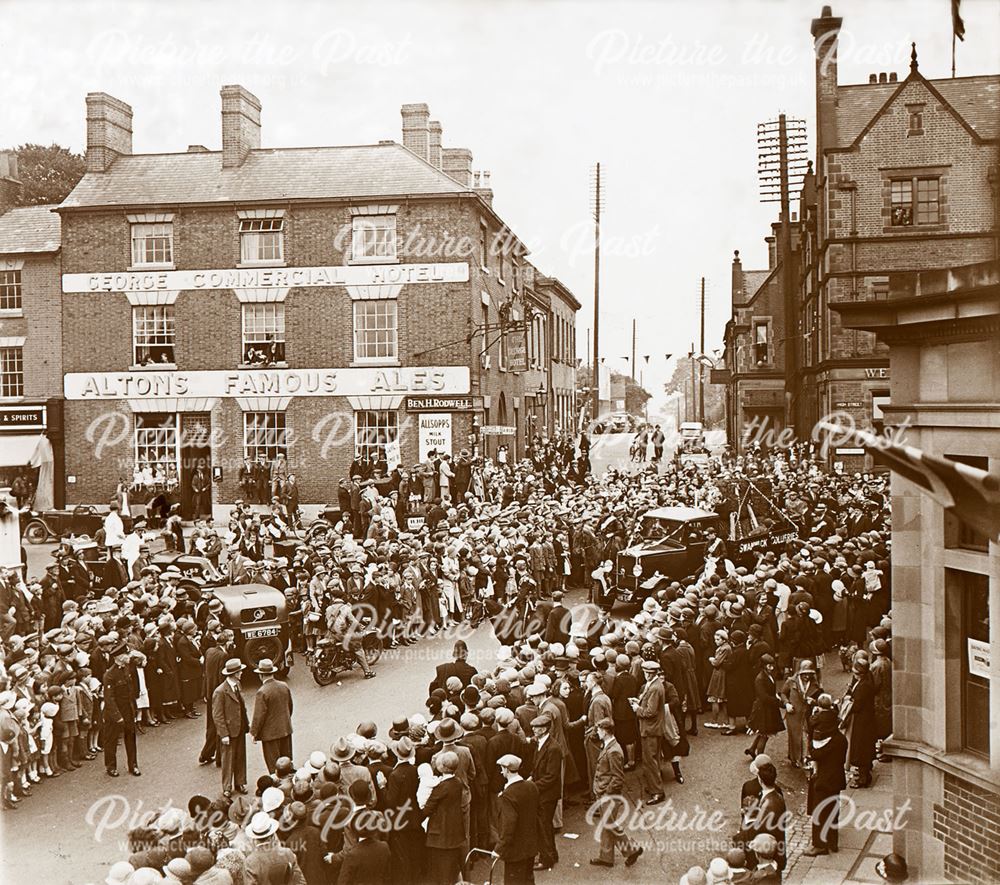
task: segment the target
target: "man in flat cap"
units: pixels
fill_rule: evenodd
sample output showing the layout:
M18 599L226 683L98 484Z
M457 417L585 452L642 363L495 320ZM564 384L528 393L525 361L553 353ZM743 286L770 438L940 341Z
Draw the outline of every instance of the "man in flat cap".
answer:
M499 810L498 839L494 853L504 861L505 870L504 879L505 885L530 885L534 882L533 867L538 848L539 790L534 782L524 779L520 773L522 758L512 754L505 754L497 760L497 765L504 780L504 787L499 800Z
M559 860L555 839L553 821L557 805L562 796L562 780L563 756L561 748L551 737L552 718L547 714L541 714L531 721L530 725L536 746L532 777L539 794L539 811L538 818L539 834L538 861L533 867L537 870L550 870Z

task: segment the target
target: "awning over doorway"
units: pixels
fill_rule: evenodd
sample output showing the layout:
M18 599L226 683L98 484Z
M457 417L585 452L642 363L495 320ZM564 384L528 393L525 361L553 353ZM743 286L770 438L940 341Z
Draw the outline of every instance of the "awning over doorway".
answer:
M0 467L38 466L33 460L42 440L47 444L48 440L40 433L31 434L16 434L0 436ZM50 445L47 450L48 460L52 460Z

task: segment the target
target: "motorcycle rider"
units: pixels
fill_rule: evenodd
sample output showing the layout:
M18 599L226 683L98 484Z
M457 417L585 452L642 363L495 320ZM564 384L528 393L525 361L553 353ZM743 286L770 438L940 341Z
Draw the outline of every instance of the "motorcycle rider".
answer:
M327 631L327 638L350 654L361 667L364 673L364 678L368 679L376 676L376 672L369 666L363 650L361 637L363 626L351 605L341 596L335 596L326 611Z

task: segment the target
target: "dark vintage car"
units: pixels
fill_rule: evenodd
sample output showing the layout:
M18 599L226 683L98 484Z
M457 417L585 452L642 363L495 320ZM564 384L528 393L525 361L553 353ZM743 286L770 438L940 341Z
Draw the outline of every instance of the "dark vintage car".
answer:
M653 577L659 576L666 580L679 580L698 571L703 566L706 546L705 533L710 527L720 531L721 519L717 514L691 507L676 506L654 509L646 512L639 520L630 544L618 554L616 568L618 599L624 602L647 595L660 585Z
M151 557L150 564L158 567L161 571L169 566L175 566L185 577L179 582L182 587L212 587L224 585L226 577L217 569L207 557L192 554L173 551L164 551L155 554Z
M250 668L256 667L262 658L270 658L282 672L287 671L290 658L289 644L290 630L286 601L282 592L271 586L260 584L240 585L226 585L213 588L214 595L222 601L224 606L223 619L225 626L234 632L236 643L236 655Z
M107 509L99 510L91 505L80 505L72 509L57 509L41 511L21 511L20 518L22 537L30 543L38 544L72 535L78 537L84 535L93 538L98 530L102 528L104 520L108 513ZM126 531L131 527L130 517L122 517Z

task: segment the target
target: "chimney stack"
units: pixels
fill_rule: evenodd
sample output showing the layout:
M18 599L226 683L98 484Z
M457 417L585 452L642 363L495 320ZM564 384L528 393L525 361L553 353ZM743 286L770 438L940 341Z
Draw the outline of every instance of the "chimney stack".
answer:
M440 121L429 121L429 162L438 169L442 169L442 127Z
M401 107L403 145L417 155L430 162L429 108L424 102L416 104L406 104Z
M250 150L260 148L260 122L261 104L258 98L240 85L224 85L220 91L222 106L222 168L232 168L241 166Z
M768 269L773 271L776 266L777 262L777 237L773 235L765 238L768 249Z
M466 188L472 188L472 152L464 148L444 148L442 152L442 171L458 182L462 186Z
M17 155L12 151L1 151L0 156L0 215L17 205L21 189L21 183L18 176Z
M744 290L744 282L742 265L738 250L734 250L734 258L732 264L731 289L731 295L732 303L734 307L743 303L745 299Z
M477 194L492 208L493 191L491 187L489 169L475 172L474 188Z
M119 155L132 155L132 126L133 110L128 104L105 93L88 93L86 97L87 115L87 134L86 167L87 172L104 173Z
M816 156L822 159L825 148L835 145L837 140L837 123L836 118L838 73L837 51L842 18L834 17L830 6L823 6L820 18L812 20L811 33L814 39L817 136Z

